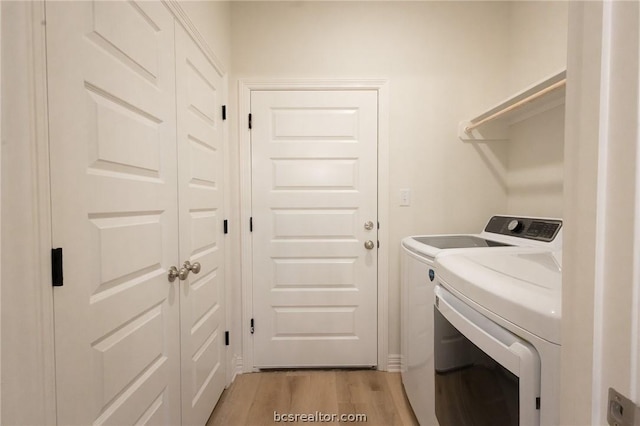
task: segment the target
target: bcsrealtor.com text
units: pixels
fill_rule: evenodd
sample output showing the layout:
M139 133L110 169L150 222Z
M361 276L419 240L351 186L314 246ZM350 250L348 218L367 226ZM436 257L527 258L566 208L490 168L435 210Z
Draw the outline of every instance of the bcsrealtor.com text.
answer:
M355 423L360 422L367 422L367 418L366 414L350 413L341 414L331 413L325 413L318 411L311 413L280 413L274 411L273 421L277 423L286 422L320 423L341 422Z

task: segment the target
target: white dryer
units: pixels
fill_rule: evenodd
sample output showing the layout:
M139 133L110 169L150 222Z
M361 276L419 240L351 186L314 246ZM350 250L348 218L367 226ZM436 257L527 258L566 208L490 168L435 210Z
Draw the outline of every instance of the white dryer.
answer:
M561 252L533 252L445 254L436 258L437 272L435 294L434 374L436 391L435 404L439 424L443 426L477 425L484 424L551 426L559 424L559 381L561 330Z
M402 239L401 270L401 362L402 379L405 391L418 421L423 425L437 425L434 401L435 390L434 377L434 293L436 272L435 257L443 253L505 253L541 250L561 249L561 220L556 219L504 216L493 216L480 234L456 234L412 236Z

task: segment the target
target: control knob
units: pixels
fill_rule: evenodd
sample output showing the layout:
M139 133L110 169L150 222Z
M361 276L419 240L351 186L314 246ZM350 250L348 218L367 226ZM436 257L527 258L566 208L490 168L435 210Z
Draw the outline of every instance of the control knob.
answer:
M510 232L517 233L521 232L523 229L523 222L517 219L514 219L509 222L507 227Z

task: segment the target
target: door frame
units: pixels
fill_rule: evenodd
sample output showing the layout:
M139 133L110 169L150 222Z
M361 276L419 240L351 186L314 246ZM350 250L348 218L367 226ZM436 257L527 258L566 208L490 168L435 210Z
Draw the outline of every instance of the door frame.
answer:
M389 285L389 126L389 84L387 79L276 79L264 78L262 79L239 79L238 84L238 129L240 172L240 213L242 312L241 320L242 338L242 359L239 363L245 373L255 371L253 355L254 346L249 327L253 310L253 274L252 241L249 225L252 209L251 196L252 192L251 147L251 133L245 120L250 112L251 91L334 90L346 91L375 90L378 95L378 162L377 166L378 182L378 221L380 225L378 232L379 246L378 250L377 291L377 326L378 370L387 371L389 363L388 343L389 327L388 321Z
M21 127L30 129L29 139L25 140L30 156L20 158L20 166L30 169L32 177L32 186L21 189L22 194L19 205L14 205L12 210L8 213L5 205L4 218L11 217L18 210L29 210L34 218L33 231L25 236L22 253L30 253L32 269L23 290L33 302L36 314L28 318L30 327L29 331L36 343L37 349L35 356L36 362L19 366L20 370L29 369L30 375L25 380L36 381L42 390L41 394L28 400L19 408L34 410L41 419L48 424L56 424L56 409L53 290L51 283L51 222L50 199L48 119L46 52L45 0L17 3L14 8L19 8L24 17L23 25L14 33L10 26L9 30L22 45L22 52L26 59L21 70L27 74L23 86L17 86L17 90L26 89L26 95L29 100L27 108L19 113L12 123L3 123L3 128ZM16 276L25 277L18 269L17 274L9 274L10 280ZM11 99L11 94L5 86L2 93ZM12 383L11 376L14 372L10 372L9 377L3 384ZM2 147L1 151L6 152L7 147ZM3 389L2 393L7 395L7 389Z

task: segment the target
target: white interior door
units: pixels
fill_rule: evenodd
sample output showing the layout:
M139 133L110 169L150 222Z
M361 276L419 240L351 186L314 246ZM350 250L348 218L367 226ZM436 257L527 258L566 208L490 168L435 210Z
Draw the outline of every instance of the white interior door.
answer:
M173 18L163 4L156 2L49 2L47 6L47 33L53 232L53 245L64 249L64 285L54 290L58 425L115 424L180 424L179 282L168 283L167 269L178 260L175 81Z
M178 151L180 246L180 260L201 264L201 270L196 274L192 272L187 279L180 284L182 372L182 424L205 424L225 386L226 380L224 356L225 334L224 290L223 185L223 132L221 114L223 94L222 77L183 28L176 24L176 64Z
M377 366L377 91L251 91L252 132L252 174L253 268L254 367L333 366ZM365 248L366 241L371 241L372 248Z

